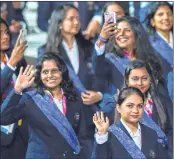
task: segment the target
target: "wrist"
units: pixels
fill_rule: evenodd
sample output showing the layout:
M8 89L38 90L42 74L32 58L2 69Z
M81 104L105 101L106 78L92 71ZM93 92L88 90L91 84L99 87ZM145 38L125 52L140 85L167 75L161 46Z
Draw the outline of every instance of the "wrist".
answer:
M98 37L98 40L105 44L108 42L108 39L103 38L100 34Z
M16 67L16 66L18 62L15 60L11 59L8 61L8 65L9 63L12 67Z
M107 133L104 131L97 131L97 134L100 136L105 135Z
M15 85L14 89L17 94L19 93L19 94L23 91L20 87L16 87Z

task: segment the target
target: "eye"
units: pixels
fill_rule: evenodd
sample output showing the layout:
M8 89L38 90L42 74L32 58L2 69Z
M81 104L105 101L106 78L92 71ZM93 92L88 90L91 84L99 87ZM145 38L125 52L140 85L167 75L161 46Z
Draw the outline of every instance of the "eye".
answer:
M53 68L52 73L58 73L60 71L58 69L54 69Z
M138 104L139 109L140 108L143 108L145 106L142 104Z
M131 32L131 29L127 28L124 30L127 32Z
M42 73L46 75L47 73L48 75L48 70L44 70Z
M127 105L128 108L132 108L134 106L130 104Z
M143 76L142 81L147 81L148 79L148 77L144 77Z
M138 81L140 79L137 77L132 77L133 82L134 81Z
M163 16L163 13L159 13L158 16Z

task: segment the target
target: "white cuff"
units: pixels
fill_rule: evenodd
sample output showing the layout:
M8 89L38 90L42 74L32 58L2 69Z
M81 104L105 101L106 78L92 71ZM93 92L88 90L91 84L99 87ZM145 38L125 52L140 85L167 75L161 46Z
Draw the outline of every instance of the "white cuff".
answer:
M101 96L101 101L103 98L103 94L102 93L98 91L97 93Z
M107 142L108 138L108 132L105 134L100 136L100 135L97 134L99 133L95 133L95 137L97 144L105 144L103 143Z
M103 54L105 50L105 44L100 47L99 48L95 42L95 49L98 56L99 56Z
M15 71L17 67L15 67L11 66L8 62L7 65L7 66L14 71Z

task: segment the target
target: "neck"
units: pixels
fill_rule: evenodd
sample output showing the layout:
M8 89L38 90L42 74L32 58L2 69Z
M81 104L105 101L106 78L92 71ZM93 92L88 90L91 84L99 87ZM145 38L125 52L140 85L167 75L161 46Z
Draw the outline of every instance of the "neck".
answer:
M125 121L122 119L122 120L131 131L133 134L134 136L137 131L138 127L138 122L134 123L129 123Z
M71 49L73 48L74 36L70 35L65 35L67 36L63 36L63 39L67 44L70 50Z
M59 100L63 99L62 98L62 94L61 89L62 88L58 87L52 90L51 91L53 97Z
M159 33L166 39L169 44L170 41L170 32L168 31L162 31L158 30Z
M133 51L133 49L125 49L124 51L128 54L128 58L131 60L135 60L136 59L135 55Z

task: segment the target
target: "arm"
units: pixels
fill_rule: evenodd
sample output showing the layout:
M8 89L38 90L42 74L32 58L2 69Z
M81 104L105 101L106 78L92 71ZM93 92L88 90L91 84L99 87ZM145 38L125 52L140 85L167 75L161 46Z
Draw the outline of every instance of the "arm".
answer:
M22 95L15 93L15 90L13 89L4 101L1 106L1 115L0 113L1 119L1 125L8 125L16 122L20 119L22 118L25 106L24 100L22 99Z

